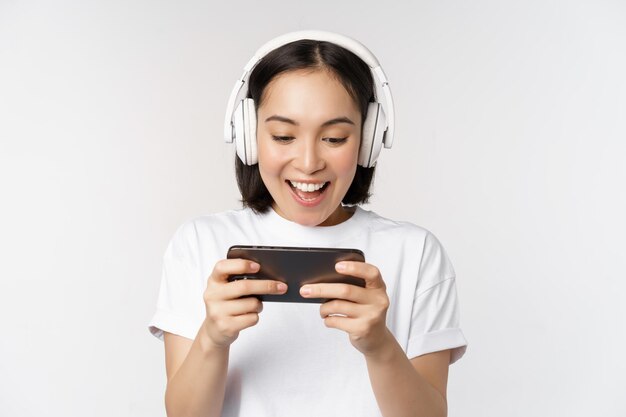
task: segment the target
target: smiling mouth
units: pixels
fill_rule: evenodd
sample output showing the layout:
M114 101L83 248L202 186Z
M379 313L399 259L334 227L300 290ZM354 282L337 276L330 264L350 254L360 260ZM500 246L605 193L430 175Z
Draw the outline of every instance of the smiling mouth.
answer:
M304 183L288 180L284 182L286 182L294 193L302 200L306 202L312 202L318 199L324 192L328 187L331 183L329 181L317 183Z

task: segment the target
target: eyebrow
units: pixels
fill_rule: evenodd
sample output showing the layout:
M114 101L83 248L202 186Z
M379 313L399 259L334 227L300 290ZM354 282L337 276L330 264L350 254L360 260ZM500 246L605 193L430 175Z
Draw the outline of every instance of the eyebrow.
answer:
M331 125L342 123L346 123L354 125L354 123L349 118L345 117L338 117L325 122L320 126L325 127ZM267 118L264 122L274 121L278 121L288 123L296 126L300 125L295 121L286 117L277 115L274 115Z

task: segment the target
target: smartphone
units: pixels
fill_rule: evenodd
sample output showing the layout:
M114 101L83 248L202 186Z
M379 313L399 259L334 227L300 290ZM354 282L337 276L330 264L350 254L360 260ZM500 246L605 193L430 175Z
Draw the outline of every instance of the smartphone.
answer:
M365 261L363 252L357 249L333 248L256 246L236 245L229 248L227 258L239 258L246 259L256 262L260 265L260 270L255 274L233 275L228 278L229 281L244 279L270 279L284 282L289 286L286 294L262 294L256 296L262 301L310 303L323 303L329 299L317 298L304 298L299 293L300 287L306 284L321 283L343 283L365 287L365 281L361 278L341 274L335 271L335 264L340 261Z

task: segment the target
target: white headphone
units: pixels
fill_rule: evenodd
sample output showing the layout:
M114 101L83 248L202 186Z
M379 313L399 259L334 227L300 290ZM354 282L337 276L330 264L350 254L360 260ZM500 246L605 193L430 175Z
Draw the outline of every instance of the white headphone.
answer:
M331 32L319 31L298 31L285 34L271 40L262 46L244 67L244 73L236 82L229 99L226 111L224 131L224 138L226 142L231 143L235 141L237 155L245 165L255 165L258 161L257 152L255 103L251 98L247 98L249 77L253 69L266 54L284 45L297 40L307 39L330 42L338 45L352 52L362 59L370 68L374 79L375 101L369 103L367 114L363 125L362 138L358 160L358 164L364 167L373 167L384 143L385 148L391 148L393 142L394 124L394 107L390 89L386 77L375 56L361 43L351 38ZM385 97L382 103L377 102L380 96Z

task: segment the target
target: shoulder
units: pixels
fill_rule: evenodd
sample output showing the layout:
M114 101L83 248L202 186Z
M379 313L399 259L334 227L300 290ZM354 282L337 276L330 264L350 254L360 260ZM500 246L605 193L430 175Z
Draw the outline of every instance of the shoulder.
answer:
M420 241L424 241L430 236L434 236L429 230L421 226L405 220L395 220L379 215L378 213L360 208L363 213L363 217L368 226L369 230L373 233L387 234L400 237L416 239Z
M254 222L254 216L252 210L243 208L201 215L188 219L178 226L170 239L167 250L173 257L182 257L191 253L196 252L198 248L202 246L203 241L217 237L223 237L233 232L233 228L245 228Z
M255 217L256 217L251 209L247 208L243 208L239 209L235 209L214 213L206 214L190 219L182 225L188 228L193 227L196 231L196 233L200 233L212 230L221 230L225 228L232 228L233 226L244 225L253 222Z
M364 217L371 234L378 240L390 245L400 245L412 253L421 254L423 260L430 258L437 258L446 257L446 252L441 242L433 232L423 226L417 225L409 221L399 220L393 220L382 216L372 211L361 209L364 213Z

